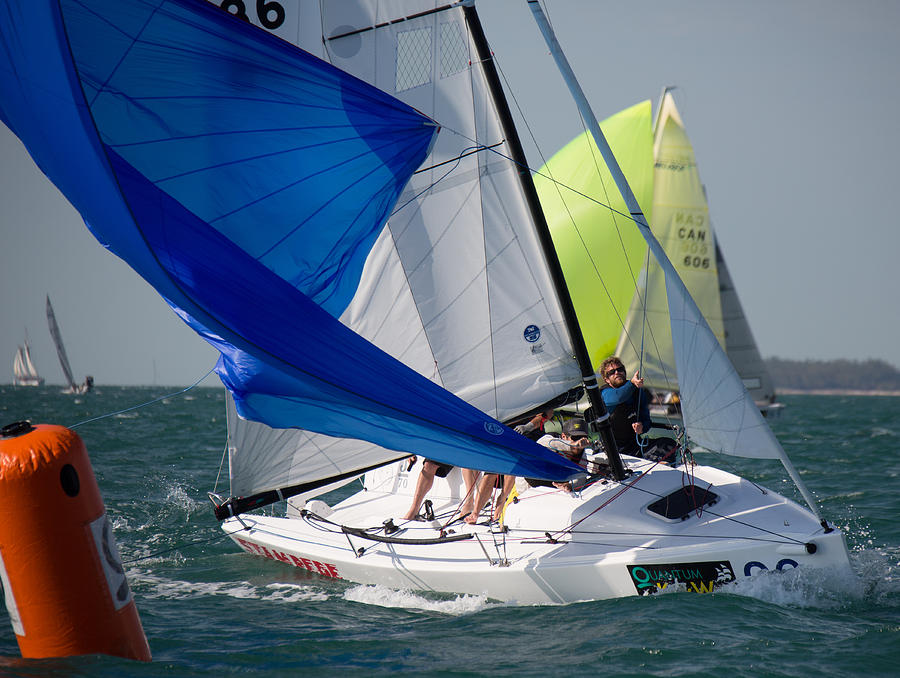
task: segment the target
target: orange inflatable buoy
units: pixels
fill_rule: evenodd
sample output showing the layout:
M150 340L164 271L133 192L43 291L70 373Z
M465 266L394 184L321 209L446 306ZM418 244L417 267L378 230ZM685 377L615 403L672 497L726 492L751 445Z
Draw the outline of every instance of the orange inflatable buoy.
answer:
M101 653L150 662L150 650L120 560L96 480L82 439L67 427L19 422L0 428L0 574L7 607L23 658L39 658Z

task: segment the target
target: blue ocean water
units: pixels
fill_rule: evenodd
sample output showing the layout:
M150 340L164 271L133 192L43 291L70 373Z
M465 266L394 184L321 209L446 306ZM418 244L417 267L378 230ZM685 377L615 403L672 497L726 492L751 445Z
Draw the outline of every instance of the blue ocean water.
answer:
M900 483L900 397L786 396L784 414L771 423L827 518L845 529L856 576L796 571L765 576L706 595L681 593L555 606L511 606L475 596L434 595L333 581L274 561L244 554L222 537L205 492L216 488L227 491L227 469L221 466L225 441L224 396L220 389L197 388L142 407L76 426L89 452L154 659L148 664L103 656L23 661L9 619L0 619L0 676L115 676L342 675L353 669L372 675L524 676L535 675L679 676L896 676L900 670ZM175 389L106 387L82 396L62 395L57 388L24 389L0 386L0 426L22 419L69 426L153 400ZM697 460L725 467L799 500L778 462L716 457Z

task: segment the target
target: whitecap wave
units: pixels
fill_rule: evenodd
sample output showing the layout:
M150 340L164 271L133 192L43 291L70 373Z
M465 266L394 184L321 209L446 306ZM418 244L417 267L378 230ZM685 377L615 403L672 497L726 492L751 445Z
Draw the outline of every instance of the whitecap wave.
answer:
M153 599L179 600L207 596L225 596L237 599L249 599L281 603L293 603L305 601L326 601L330 596L315 587L292 584L273 583L262 585L256 585L247 581L221 582L192 582L168 578L145 571L134 570L129 572L129 579L142 589L141 598Z
M494 603L489 603L487 597L466 594L458 595L452 598L431 598L419 593L415 593L408 590L397 590L379 585L357 585L344 592L343 596L345 600L392 608L400 608L436 612L454 616L464 615L480 611L497 605Z
M737 580L722 587L722 591L750 597L781 606L823 609L839 609L860 601L865 593L863 583L853 570L846 568L798 568L784 571L769 571L756 574L752 577Z
M896 549L885 550L869 548L851 552L852 569L840 568L798 568L781 572L762 572L750 578L735 581L721 588L722 592L739 594L783 606L822 609L847 609L862 605L866 607L895 604L900 594L900 559Z

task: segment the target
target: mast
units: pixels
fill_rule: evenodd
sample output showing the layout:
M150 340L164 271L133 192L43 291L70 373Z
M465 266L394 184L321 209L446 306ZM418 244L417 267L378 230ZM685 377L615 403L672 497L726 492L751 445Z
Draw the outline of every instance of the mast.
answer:
M601 397L596 377L578 321L576 313L552 239L531 175L499 77L477 13L472 3L463 3L463 10L499 116L503 133L509 145L512 158L516 165L519 180L533 218L539 240L560 304L563 316L582 376L582 380L591 405L593 419L590 423L599 433L613 477L617 480L625 479L625 471L613 436L608 414Z

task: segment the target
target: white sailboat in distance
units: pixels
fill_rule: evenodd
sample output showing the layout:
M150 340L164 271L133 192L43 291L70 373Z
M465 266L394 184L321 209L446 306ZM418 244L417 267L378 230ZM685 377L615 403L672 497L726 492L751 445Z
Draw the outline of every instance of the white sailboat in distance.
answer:
M14 386L41 386L44 382L44 378L39 375L31 356L27 335L23 345L17 347L13 363Z

